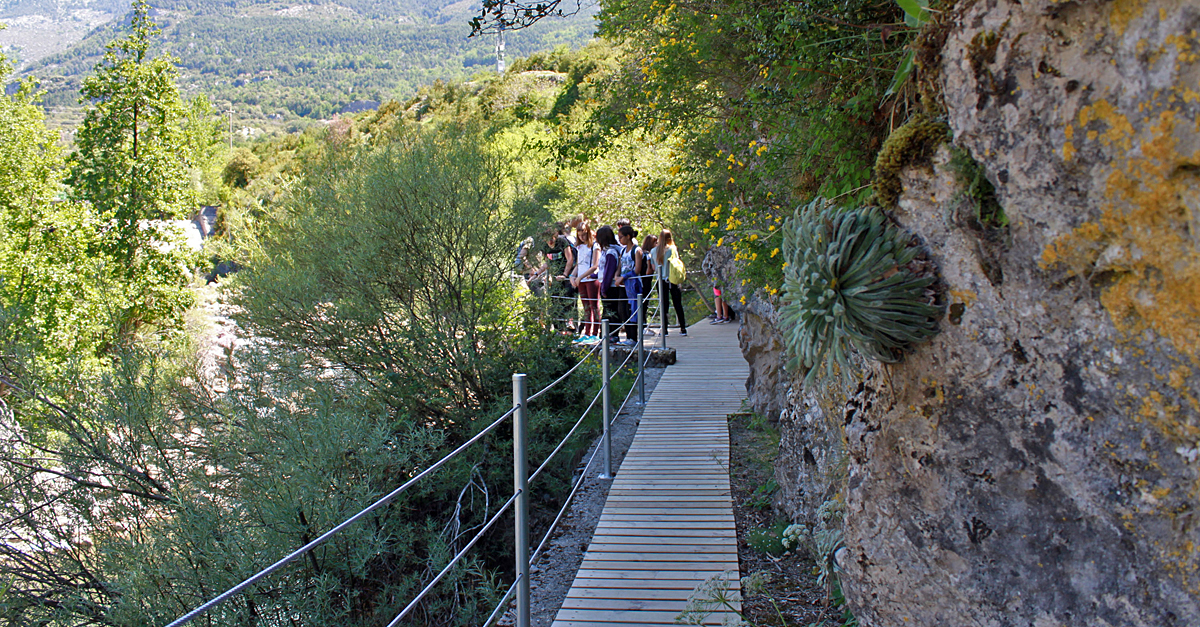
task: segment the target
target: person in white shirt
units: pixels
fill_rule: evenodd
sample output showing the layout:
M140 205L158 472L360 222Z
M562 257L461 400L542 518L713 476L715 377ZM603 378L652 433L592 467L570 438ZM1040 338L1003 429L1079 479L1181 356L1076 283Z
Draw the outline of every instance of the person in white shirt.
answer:
M572 283L578 291L583 305L583 314L579 342L590 342L599 340L600 324L599 284L596 273L601 259L600 248L595 240L595 236L589 224L585 221L576 228L576 272L572 279Z

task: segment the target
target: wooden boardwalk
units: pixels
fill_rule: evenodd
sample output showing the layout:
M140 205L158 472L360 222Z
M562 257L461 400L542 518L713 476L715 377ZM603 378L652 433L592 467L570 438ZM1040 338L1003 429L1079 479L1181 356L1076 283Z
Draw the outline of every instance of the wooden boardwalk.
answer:
M731 581L731 593L736 597L739 586L737 544L729 482L729 444L727 416L741 408L748 368L738 346L737 324L709 325L707 319L689 330L686 339L673 330L667 344L677 350L678 362L667 369L647 403L636 436L613 481L601 518L574 582L552 627L672 626L696 587L711 576L726 573ZM718 612L705 620L705 624L721 624L726 615Z

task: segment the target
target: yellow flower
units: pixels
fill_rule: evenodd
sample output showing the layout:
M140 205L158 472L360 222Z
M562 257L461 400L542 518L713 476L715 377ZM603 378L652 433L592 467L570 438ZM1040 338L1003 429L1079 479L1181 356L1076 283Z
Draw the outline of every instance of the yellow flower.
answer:
M779 254L780 250L779 248L776 248L771 252L771 256L772 258Z
M723 243L723 237L721 238L719 238L717 242L717 246L721 246Z
M789 263L788 262L784 262L782 266L782 268L784 268L788 267Z
M699 216L692 216L690 219L693 223L698 222Z
M749 239L751 240L749 241L755 241L758 239L758 235L756 234L751 234Z
M728 180L729 183L734 183L735 181L734 177L730 177Z
M753 140L749 142L748 146L749 148L753 148L756 144L757 146L757 141L755 140Z
M753 253L750 258L752 262L753 261L757 259L757 254L758 253Z

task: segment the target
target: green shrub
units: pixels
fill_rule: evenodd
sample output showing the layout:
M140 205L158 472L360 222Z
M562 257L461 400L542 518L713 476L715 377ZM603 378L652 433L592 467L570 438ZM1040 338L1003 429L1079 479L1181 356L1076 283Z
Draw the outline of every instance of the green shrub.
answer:
M821 363L829 373L838 365L847 373L852 346L865 356L884 362L897 362L904 348L935 336L941 312L931 288L937 277L912 267L920 251L909 235L890 223L879 209L867 207L844 211L819 199L802 208L784 225L785 287L781 310L781 321L790 357L789 368L807 368L806 384L813 381Z

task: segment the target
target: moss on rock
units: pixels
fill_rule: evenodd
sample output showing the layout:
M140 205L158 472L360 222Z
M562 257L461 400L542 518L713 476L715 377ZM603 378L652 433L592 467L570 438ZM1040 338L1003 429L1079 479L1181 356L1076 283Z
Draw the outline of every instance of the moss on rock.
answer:
M949 127L945 122L926 113L922 113L914 116L902 126L893 131L884 143L876 160L874 185L876 198L883 207L895 207L903 188L899 175L902 168L928 160L938 146L949 139Z

